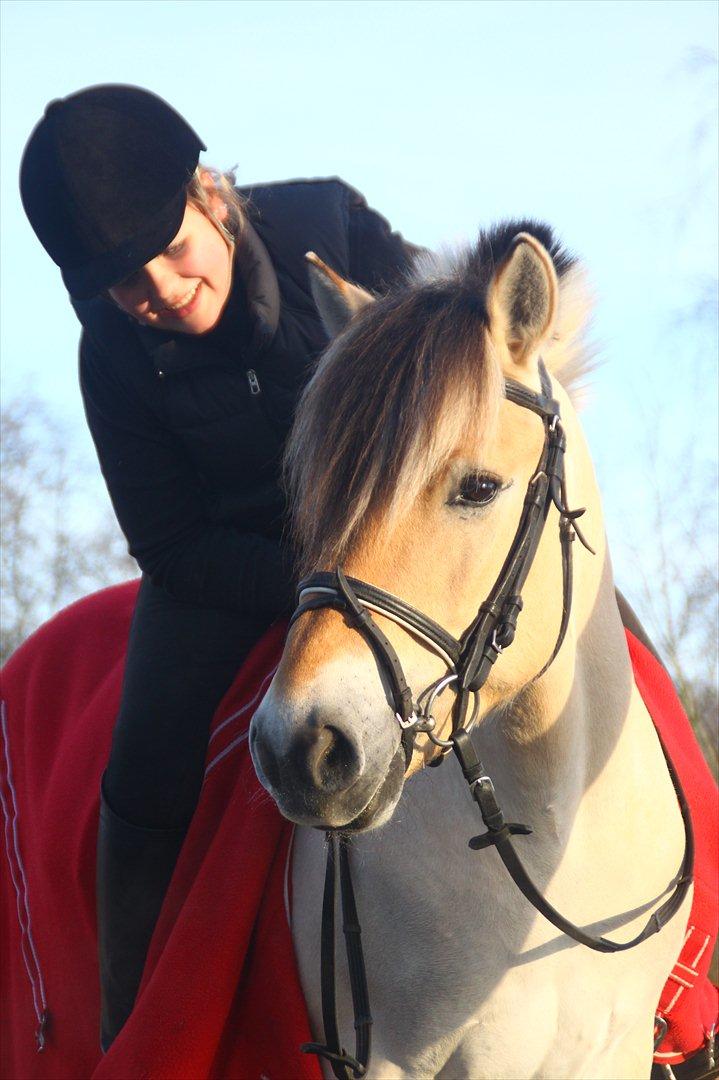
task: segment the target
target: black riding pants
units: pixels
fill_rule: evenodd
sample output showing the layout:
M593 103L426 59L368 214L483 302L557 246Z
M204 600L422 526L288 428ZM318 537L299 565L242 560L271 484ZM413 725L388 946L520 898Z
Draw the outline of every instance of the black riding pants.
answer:
M110 758L103 786L112 809L125 820L142 827L167 829L186 828L194 812L201 790L210 723L217 707L251 647L262 634L271 620L261 621L236 612L205 608L177 601L143 577L131 627L120 710L114 731Z

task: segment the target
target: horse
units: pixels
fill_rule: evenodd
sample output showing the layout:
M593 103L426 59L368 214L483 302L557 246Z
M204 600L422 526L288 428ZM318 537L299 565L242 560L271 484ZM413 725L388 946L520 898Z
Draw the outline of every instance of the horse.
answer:
M693 878L709 914L691 908L691 824L645 703L650 695L631 664L641 646L625 635L617 605L596 480L573 400L588 368L584 329L590 306L583 271L543 225L516 221L485 233L468 253L444 263L425 258L404 286L377 301L312 257L309 262L317 303L333 340L301 399L285 460L305 578L293 621L277 623L249 657L213 720L202 795L157 924L135 1008L107 1055L100 1052L94 881L99 786L110 743L137 583L110 588L62 611L22 646L6 666L0 730L0 799L5 824L0 915L7 962L0 968L2 1072L23 1077L228 1077L311 1080L326 1076L390 1078L645 1077L650 1073L657 1002L686 1025L663 1059L679 1062L702 1043L716 1017L716 992L710 987L682 1013L691 979L706 979L717 885L704 874ZM337 867L351 958L348 974L331 963ZM711 782L697 750L681 773L710 792L691 804L695 825L714 819ZM359 1039L354 1059L339 1038L355 1022ZM706 864L712 841L696 829Z
M677 795L659 740L635 682L617 602L596 478L573 398L589 361L584 332L590 306L585 274L545 226L515 221L483 234L469 253L444 261L426 258L404 290L377 301L310 256L316 300L333 340L301 400L286 457L305 582L277 672L251 723L249 744L260 781L295 828L292 876L292 929L300 976L314 1032L329 1024L317 974L326 832L349 838L374 1023L370 1077L496 1078L500 1077L637 1078L650 1075L656 1002L684 938L692 890L681 893L674 918L631 950L605 955L571 940L526 902L492 843L467 846L481 822L453 755L458 706L483 775L509 819L528 824L513 843L539 894L589 936L630 941L681 879L686 838ZM511 597L497 593L537 479L546 471L550 422L535 403L549 399L564 436L566 470L532 554ZM479 643L485 670L480 689L458 676L456 662L480 622L494 631ZM347 976L337 974L337 1025L341 1032L360 1025ZM360 1075L362 1063L337 1047L318 1048L337 1075ZM581 528L568 502L585 509L568 595L566 561L557 531L572 540ZM447 638L465 646L452 657Z

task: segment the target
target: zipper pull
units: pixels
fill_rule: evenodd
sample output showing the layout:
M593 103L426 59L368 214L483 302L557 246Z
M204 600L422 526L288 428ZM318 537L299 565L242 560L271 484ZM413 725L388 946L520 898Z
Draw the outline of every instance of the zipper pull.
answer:
M246 373L251 395L259 395L261 391L259 380L256 373L253 369L249 369Z

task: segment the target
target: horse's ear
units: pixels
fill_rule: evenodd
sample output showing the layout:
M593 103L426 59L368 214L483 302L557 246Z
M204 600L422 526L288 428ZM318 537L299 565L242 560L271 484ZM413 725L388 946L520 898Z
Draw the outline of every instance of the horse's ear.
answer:
M328 266L313 252L307 252L305 258L309 265L310 284L313 297L328 334L332 338L342 331L355 314L374 301L372 295L361 288L345 280Z
M540 242L529 233L519 233L514 239L509 254L496 271L490 284L488 295L488 310L490 318L490 333L508 348L511 359L519 366L525 365L550 334L556 314L558 302L558 280L551 256Z

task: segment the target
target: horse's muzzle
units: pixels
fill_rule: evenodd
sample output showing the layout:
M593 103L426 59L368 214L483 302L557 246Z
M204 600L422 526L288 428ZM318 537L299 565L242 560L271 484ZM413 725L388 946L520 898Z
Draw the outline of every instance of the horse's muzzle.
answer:
M395 804L401 790L404 771L404 757L401 753L387 763L388 768L381 773L367 769L365 754L360 739L350 726L328 722L313 722L294 733L285 746L278 748L276 742L266 736L260 725L253 724L250 730L250 748L258 778L274 798L282 814L299 824L325 828L365 829L372 826L390 803Z

